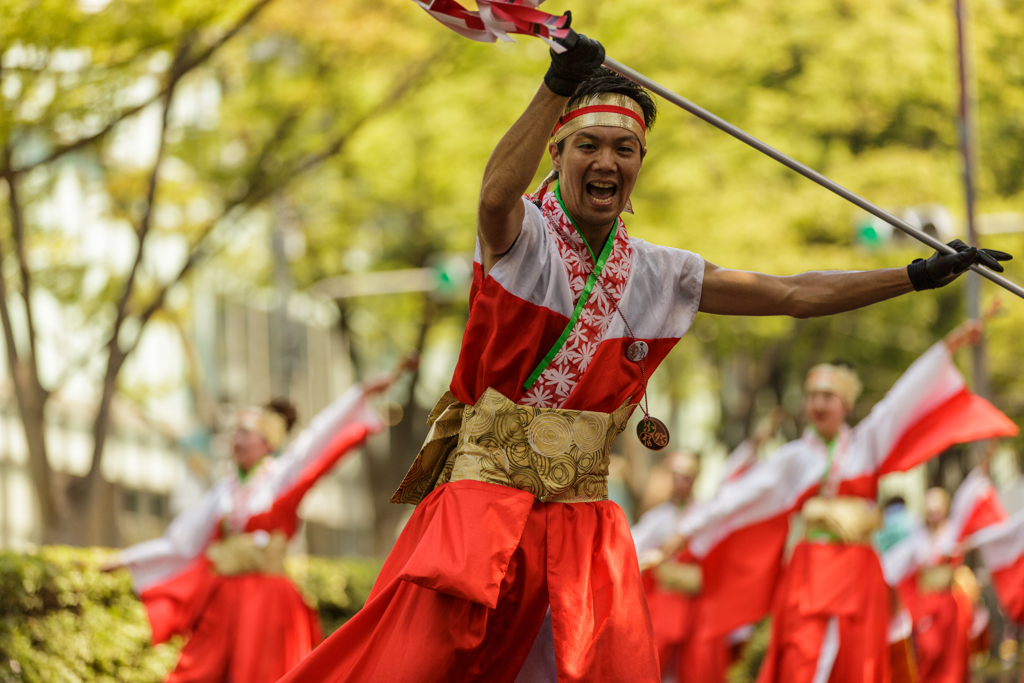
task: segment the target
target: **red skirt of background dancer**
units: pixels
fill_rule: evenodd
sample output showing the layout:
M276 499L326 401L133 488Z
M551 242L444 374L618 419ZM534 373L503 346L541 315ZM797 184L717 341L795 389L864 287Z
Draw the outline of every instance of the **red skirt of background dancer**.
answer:
M299 592L287 577L255 573L227 577L212 575L208 562L204 558L178 580L188 581L192 573L205 575L209 590L207 598L197 609L199 613L176 668L167 679L167 683L273 683L303 659L322 638L318 616L305 603ZM165 589L174 589L172 581ZM158 605L159 601L151 600L149 604Z
M724 683L731 656L725 637L710 637L701 630L703 604L699 596L691 597L660 587L653 571L647 571L642 575L648 605L651 616L663 679L673 674L672 678L689 683Z
M970 635L974 614L974 609L969 597L957 587L942 591L923 593L917 589L917 573L899 586L899 594L910 611L914 625L913 639L921 683L966 683L969 679L969 661L972 654L977 651Z
M495 683L514 681L535 640L550 604L559 683L590 681L655 683L660 680L650 618L646 606L635 551L624 515L614 502L538 503L530 493L474 480L442 484L420 503L387 560L364 608L285 677L281 682L396 681L408 683L489 681Z
M839 647L828 683L889 683L892 679L888 633L891 616L892 600L875 551L866 545L821 544L802 542L796 548L776 593L772 627L772 639L758 678L758 683L812 683L828 624L832 617L838 617Z

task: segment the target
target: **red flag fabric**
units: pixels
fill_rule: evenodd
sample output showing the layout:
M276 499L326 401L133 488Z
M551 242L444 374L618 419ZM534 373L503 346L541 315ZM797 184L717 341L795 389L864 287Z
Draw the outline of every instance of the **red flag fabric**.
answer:
M1020 511L1008 519L985 528L971 536L967 543L971 547L978 548L987 567L991 572L992 579L1000 604L1010 620L1019 624L1024 622L1024 511Z
M1017 427L1012 421L985 399L970 392L964 388L931 411L910 427L893 447L880 469L879 474L906 471L924 462L954 444L989 438L1012 436L1017 434Z
M569 34L570 15L555 16L536 9L544 0L477 0L478 11L470 11L454 0L414 0L418 5L439 22L463 36L480 42L511 41L509 34L534 35L543 39L560 53L564 48L554 42L553 38L566 38Z

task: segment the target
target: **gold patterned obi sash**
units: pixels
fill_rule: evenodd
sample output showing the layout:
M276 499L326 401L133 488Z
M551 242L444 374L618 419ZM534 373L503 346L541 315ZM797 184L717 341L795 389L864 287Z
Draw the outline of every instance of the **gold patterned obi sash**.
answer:
M271 533L262 530L250 533L232 534L221 540L213 543L206 549L206 554L212 563L216 573L223 576L232 576L247 573L257 573L285 575L284 563L287 552L287 537L279 531Z
M435 406L428 419L430 430L420 452L390 502L417 504L439 484L463 480L471 480L506 486L532 493L540 502L583 502L608 500L607 481L610 449L615 438L624 428L636 404L625 404L613 413L530 407L515 404L493 388L488 388L473 407L460 403L448 391Z
M842 497L813 497L806 501L801 509L801 513L806 523L806 536L809 541L864 545L871 543L873 532L881 528L882 524L881 514L873 503L864 498L840 496Z
M942 563L932 566L925 566L921 568L918 577L918 588L923 593L933 593L949 591L953 587L955 571L953 566L948 563Z

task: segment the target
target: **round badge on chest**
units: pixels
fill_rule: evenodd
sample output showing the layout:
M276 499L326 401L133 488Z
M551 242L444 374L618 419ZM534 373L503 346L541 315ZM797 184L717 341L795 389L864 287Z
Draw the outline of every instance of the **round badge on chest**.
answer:
M639 362L645 359L648 354L648 347L646 343L638 340L629 345L626 351L627 358L632 362Z
M660 450L666 447L669 442L669 432L665 424L661 421L648 415L643 418L639 423L637 427L637 436L642 445L651 450Z

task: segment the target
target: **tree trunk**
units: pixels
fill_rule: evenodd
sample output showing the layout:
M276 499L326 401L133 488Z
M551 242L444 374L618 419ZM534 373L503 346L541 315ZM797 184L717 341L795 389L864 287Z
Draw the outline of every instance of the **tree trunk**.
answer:
M415 403L415 392L419 378L419 369L412 372L408 397L403 408L403 419L390 430L390 447L386 453L370 453L368 459L375 518L374 553L379 556L387 555L397 538L398 525L408 511L408 506L390 504L390 498L401 483L428 430L426 423L429 411L421 408ZM415 352L422 356L429 331L437 317L437 306L429 297L425 296Z
M30 475L37 494L43 540L47 543L47 533L61 516L62 511L54 494L53 472L48 460L46 436L45 410L48 394L39 384L38 379L24 363L19 363L15 369L15 390L27 445Z

